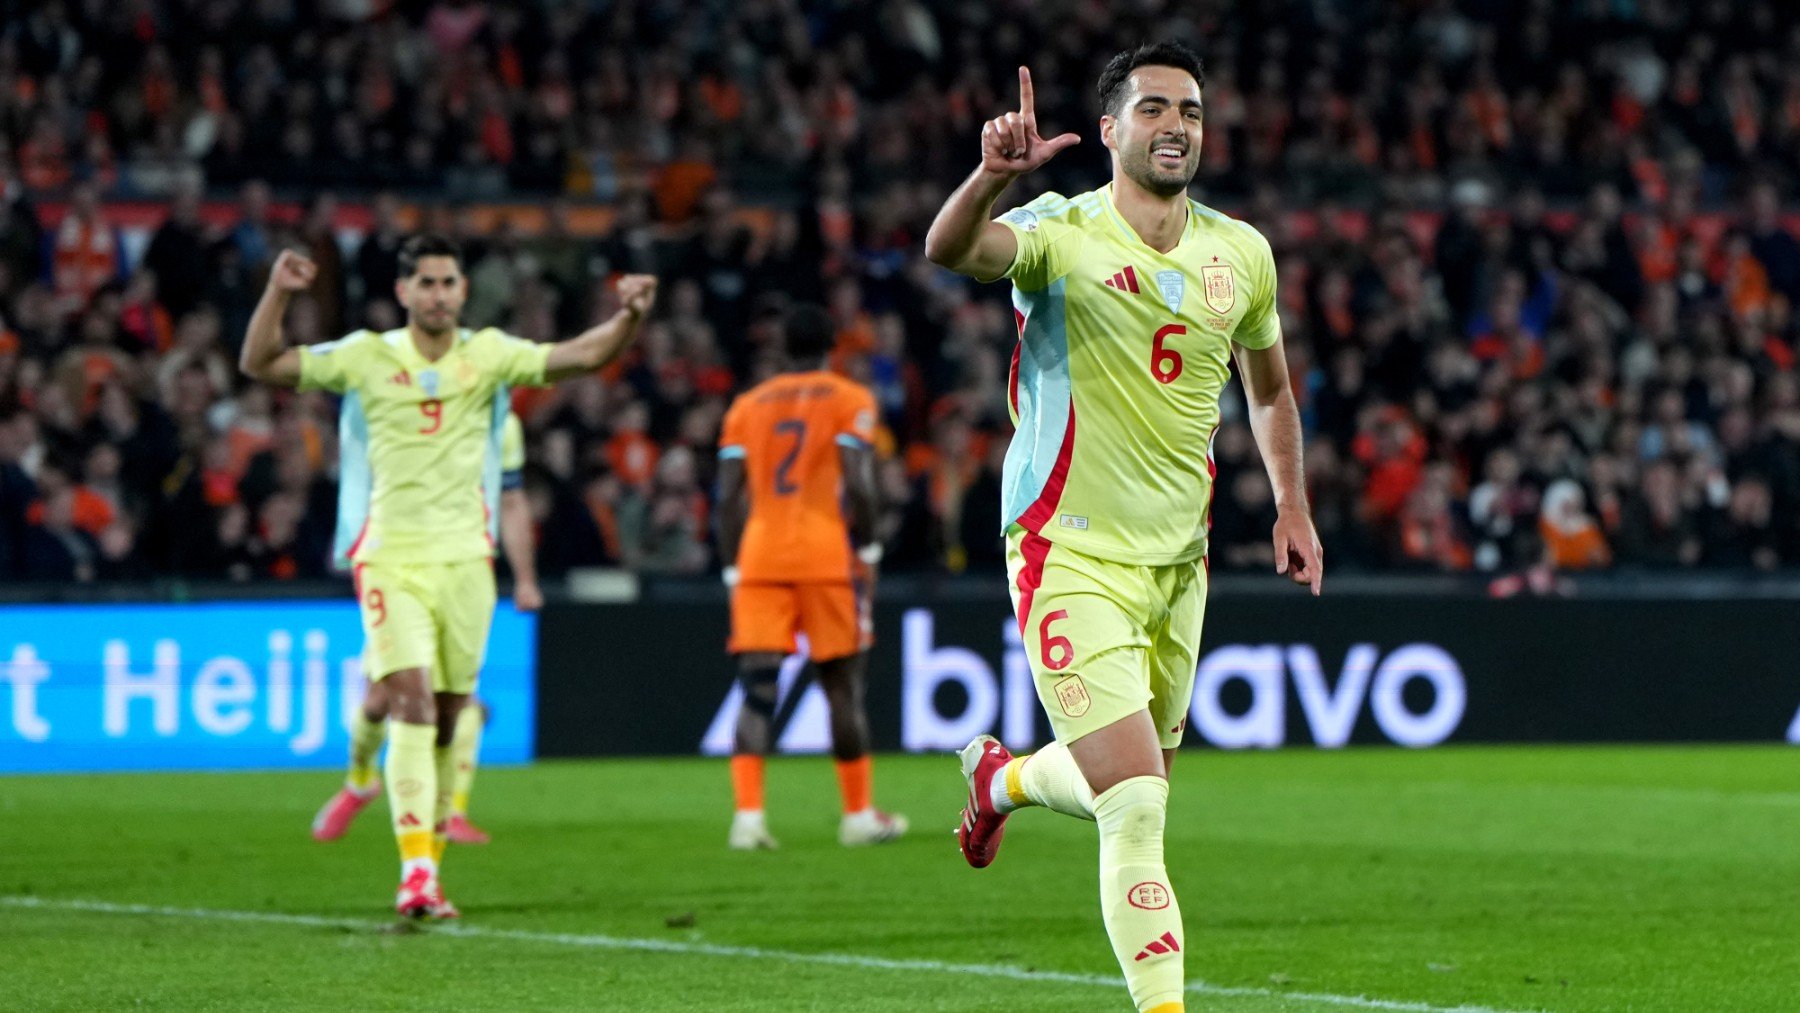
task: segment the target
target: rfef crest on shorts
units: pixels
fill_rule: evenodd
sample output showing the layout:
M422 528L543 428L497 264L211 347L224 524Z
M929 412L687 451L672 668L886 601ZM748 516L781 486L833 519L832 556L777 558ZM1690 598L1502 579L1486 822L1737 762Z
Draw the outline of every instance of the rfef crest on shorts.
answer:
M1072 718L1079 718L1086 714L1091 707L1092 701L1083 681L1079 675L1072 675L1055 683L1053 687L1060 707L1066 715Z
M1175 270L1166 270L1156 273L1157 284L1166 305L1171 313L1178 313L1185 293L1185 278L1181 271Z
M1221 314L1229 312L1235 304L1235 278L1233 270L1228 264L1202 266L1201 270L1205 305L1214 312Z

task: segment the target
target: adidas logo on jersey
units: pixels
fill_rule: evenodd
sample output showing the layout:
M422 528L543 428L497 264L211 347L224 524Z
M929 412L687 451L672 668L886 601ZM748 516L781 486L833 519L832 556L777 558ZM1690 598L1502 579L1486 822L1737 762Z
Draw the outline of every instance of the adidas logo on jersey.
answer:
M389 383L399 385L410 386L412 382L409 372L403 369L387 379Z
M1110 278L1105 281L1105 285L1136 295L1140 290L1134 268L1131 266L1127 266Z
M1164 955L1174 952L1180 952L1181 947L1170 932L1165 932L1159 939L1149 942L1144 949L1139 951L1135 957L1135 961L1142 961L1154 955Z

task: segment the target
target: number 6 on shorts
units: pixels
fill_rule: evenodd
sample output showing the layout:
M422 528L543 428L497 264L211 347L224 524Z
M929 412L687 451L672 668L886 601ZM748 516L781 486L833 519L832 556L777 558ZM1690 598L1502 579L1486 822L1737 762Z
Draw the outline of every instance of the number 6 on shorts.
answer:
M1049 628L1053 622L1068 618L1068 611L1060 609L1046 614L1040 624L1040 659L1046 670L1059 671L1065 668L1072 662L1074 655L1073 646L1066 636L1052 636ZM1060 650L1060 655L1053 653Z

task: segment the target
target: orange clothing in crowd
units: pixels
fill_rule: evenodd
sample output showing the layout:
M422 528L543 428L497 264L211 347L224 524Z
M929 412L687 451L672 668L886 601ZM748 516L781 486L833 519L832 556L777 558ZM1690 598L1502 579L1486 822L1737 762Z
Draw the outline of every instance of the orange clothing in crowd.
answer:
M71 216L66 217L56 232L54 254L54 284L56 295L74 307L84 306L97 290L117 275L116 244L112 229L103 222Z
M653 191L656 204L663 220L670 222L685 222L692 216L702 195L713 185L718 175L717 169L709 163L695 160L679 160L667 164L656 176Z
M1561 570L1580 570L1606 567L1612 563L1612 554L1609 545L1598 526L1591 522L1566 532L1546 519L1540 519L1540 531L1550 563L1555 568Z
M606 458L615 475L626 485L637 486L647 485L653 477L660 458L660 447L643 432L621 431L606 442L605 450Z
M73 492L72 520L74 527L90 535L97 536L114 522L116 513L111 503L104 497L85 486L76 486ZM42 499L34 502L27 508L26 518L29 524L42 525L46 512L46 506Z

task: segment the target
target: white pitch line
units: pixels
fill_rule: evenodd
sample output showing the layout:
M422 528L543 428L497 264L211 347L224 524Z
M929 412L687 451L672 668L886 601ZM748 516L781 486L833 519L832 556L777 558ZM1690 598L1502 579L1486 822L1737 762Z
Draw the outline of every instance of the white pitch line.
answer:
M510 930L471 925L434 923L426 934L476 939L495 939L577 947L835 966L877 970L928 973L1105 987L1119 990L1125 984L1121 978L1090 974L1031 970L1003 965L954 963L923 959L896 959L844 953L815 953L648 938ZM344 929L375 932L391 927L394 922L286 913L189 908L24 896L0 896L0 906L25 909ZM1187 985L1187 992L1203 995L1265 998L1405 1013L1525 1013L1482 1006L1459 1005L1454 1007L1344 995L1219 985L1195 981Z

